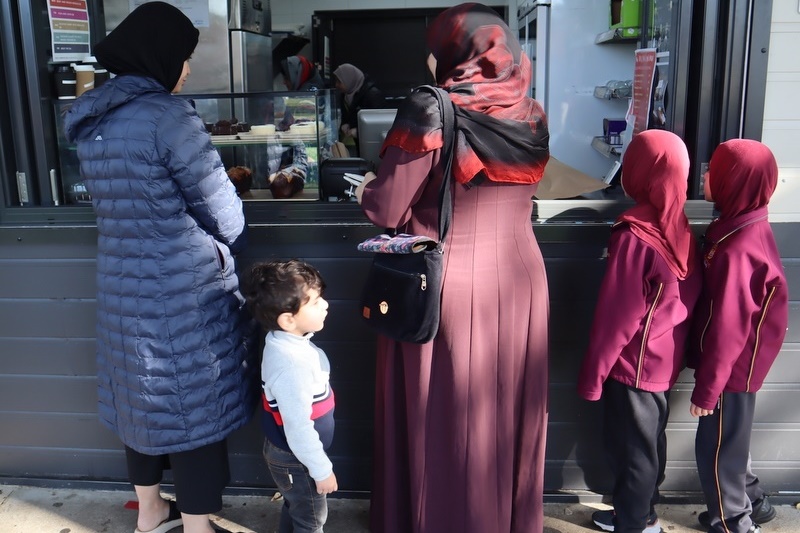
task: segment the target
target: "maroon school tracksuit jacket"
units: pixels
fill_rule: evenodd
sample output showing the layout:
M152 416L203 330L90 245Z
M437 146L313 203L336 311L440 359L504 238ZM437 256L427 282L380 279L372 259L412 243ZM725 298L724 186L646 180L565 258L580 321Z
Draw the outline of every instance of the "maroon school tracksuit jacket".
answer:
M759 390L783 343L788 323L788 289L780 257L764 207L729 219L718 219L708 226L703 253L704 269L704 286L694 322L688 365L695 369L695 385L691 400L697 406L706 409L715 409L722 392L755 392Z
M673 385L684 364L685 347L690 325L690 316L701 291L702 269L698 261L685 281L679 280L659 253L652 247L634 235L626 223L614 225L609 244L607 269L601 287L590 336L589 348L583 362L578 382L578 394L585 399L594 401L600 398L604 381L611 378L631 387L651 392L664 392Z

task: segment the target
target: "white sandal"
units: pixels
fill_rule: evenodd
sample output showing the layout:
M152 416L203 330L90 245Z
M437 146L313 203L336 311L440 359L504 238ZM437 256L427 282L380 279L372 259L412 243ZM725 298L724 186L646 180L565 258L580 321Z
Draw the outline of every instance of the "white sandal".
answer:
M169 500L169 514L167 518L154 528L145 532L139 530L137 526L133 533L166 533L171 530L182 525L182 516L176 505L175 501Z

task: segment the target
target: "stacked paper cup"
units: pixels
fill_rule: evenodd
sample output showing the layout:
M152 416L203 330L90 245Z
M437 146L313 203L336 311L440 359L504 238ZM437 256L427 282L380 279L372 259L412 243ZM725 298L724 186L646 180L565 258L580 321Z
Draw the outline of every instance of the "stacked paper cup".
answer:
M65 65L57 65L54 70L54 81L57 98L61 100L72 99L76 99L76 80L75 73L69 65L63 64Z
M73 67L76 77L76 96L80 96L85 92L94 88L95 80L94 66L91 64L74 64Z

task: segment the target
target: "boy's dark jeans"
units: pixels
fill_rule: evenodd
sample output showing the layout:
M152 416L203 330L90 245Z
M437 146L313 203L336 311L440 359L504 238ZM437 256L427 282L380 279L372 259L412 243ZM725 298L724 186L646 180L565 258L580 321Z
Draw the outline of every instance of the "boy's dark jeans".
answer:
M309 476L307 469L292 453L275 446L265 439L263 450L263 454L271 474L284 499L284 505L281 513L279 533L322 533L328 514L326 495L321 495L317 493L315 480Z

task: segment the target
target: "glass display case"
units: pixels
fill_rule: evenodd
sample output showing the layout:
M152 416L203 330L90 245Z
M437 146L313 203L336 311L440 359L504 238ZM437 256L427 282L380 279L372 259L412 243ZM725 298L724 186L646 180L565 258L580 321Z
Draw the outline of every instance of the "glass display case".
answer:
M177 95L191 101L204 123L229 175L243 200L272 200L276 199L319 200L319 165L331 156L333 144L337 141L340 122L340 111L335 98L335 90L327 89L313 92L268 92L258 93ZM56 105L58 150L61 189L65 203L74 205L91 202L91 198L81 183L75 147L66 141L63 130L63 117L71 102L58 101Z
M340 122L340 111L336 102L334 89L327 89L313 92L283 92L251 93L239 95L204 95L184 96L191 99L211 136L212 143L218 150L225 166L238 188L243 199L256 200L287 199L319 200L319 165L331 156L332 146L337 141Z

